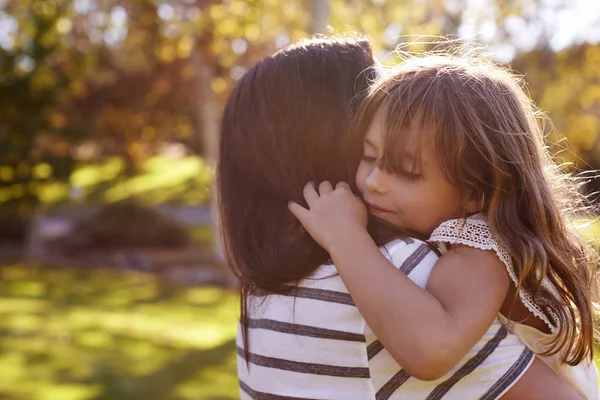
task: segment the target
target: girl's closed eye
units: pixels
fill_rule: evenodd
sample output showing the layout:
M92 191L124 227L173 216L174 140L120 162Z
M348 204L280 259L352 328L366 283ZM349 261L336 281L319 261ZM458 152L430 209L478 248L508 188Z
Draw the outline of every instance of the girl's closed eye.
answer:
M406 170L402 170L398 171L398 173L401 177L406 178L412 181L415 181L423 179L423 177L420 173L408 171Z
M365 154L364 153L361 159L365 162L372 163L373 163L377 161L377 158L373 156L369 156Z

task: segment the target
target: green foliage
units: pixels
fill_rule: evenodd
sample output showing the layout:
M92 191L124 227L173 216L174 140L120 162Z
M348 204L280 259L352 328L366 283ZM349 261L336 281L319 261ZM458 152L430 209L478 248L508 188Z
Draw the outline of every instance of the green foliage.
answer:
M544 49L537 50L517 56L513 63L513 67L522 73L526 73L526 79L531 96L551 119L555 130L550 132L550 142L556 144L564 137L569 138L570 150L561 154L564 161L575 162L578 167L586 168L590 165L596 169L600 168L600 69L600 43L598 44L585 44L569 48L557 53Z
M202 158L191 156L179 158L172 158L168 156L153 156L144 160L139 169L139 173L134 176L124 176L125 163L122 158L113 157L101 162L83 164L75 167L67 182L51 181L40 182L36 192L40 202L47 205L70 202L70 187L80 190L80 202L96 204L123 200L131 197L143 199L145 204L156 204L168 202L190 204L204 204L210 199L210 190L213 174L213 168L206 164ZM11 196L11 187L0 187L0 203ZM44 164L34 166L34 169L45 168ZM0 167L1 176L3 167Z
M19 23L12 48L0 48L0 110L2 125L0 129L0 153L2 161L0 187L5 189L2 202L16 204L21 210L29 209L37 203L39 184L53 178L59 180L67 180L74 163L68 152L69 142L78 140L82 133L81 129L69 121L68 115L72 109L73 100L68 93L71 80L82 73L80 62L68 61L70 52L60 39L57 24L65 15L66 10L51 2L27 1L9 2L5 10L15 17ZM76 121L78 117L72 116L72 122ZM44 166L36 169L36 165Z
M165 144L181 143L191 153L203 153L201 107L199 61L209 65L212 74L210 86L221 102L234 81L246 68L263 55L276 49L275 42L294 40L306 35L307 14L302 3L242 1L201 1L193 2L146 0L125 3L117 1L78 3L72 0L7 0L0 5L0 18L15 25L13 41L0 47L0 114L2 118L0 129L0 202L5 206L12 202L29 212L40 200L53 202L64 199L70 174L81 164L102 164L104 160L116 157L124 162L119 175L132 176L141 172L147 158L163 150ZM125 192L143 190L153 185L141 178L129 185L124 183L106 195L113 201L122 198ZM199 189L194 181L189 181L190 189Z

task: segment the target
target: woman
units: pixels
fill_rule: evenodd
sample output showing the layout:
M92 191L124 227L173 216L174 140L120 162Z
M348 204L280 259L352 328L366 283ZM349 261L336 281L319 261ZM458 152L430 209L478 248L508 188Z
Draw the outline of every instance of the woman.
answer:
M361 94L373 78L373 60L368 42L354 39L317 39L295 45L262 60L241 79L229 98L223 117L217 173L221 217L226 254L241 284L241 314L238 341L238 369L242 399L359 399L416 398L402 392L402 382L409 378L372 334L348 293L333 265L328 264L329 255L305 232L288 210L289 200L303 204L303 186L308 181L353 182L361 154L362 138L352 138L348 135L351 112L361 99ZM573 391L537 359L520 379L521 373L508 375L498 393L506 399L565 399L578 398ZM389 242L385 247L392 261L423 287L437 256L421 243L400 232L385 231L382 227L373 226L371 230L379 245ZM459 381L457 386L470 384L468 375Z

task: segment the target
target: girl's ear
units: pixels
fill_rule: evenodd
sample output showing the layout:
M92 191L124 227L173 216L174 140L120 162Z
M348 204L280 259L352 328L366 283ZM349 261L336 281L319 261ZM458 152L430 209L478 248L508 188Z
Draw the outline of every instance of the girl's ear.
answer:
M474 189L469 189L463 205L464 211L469 214L473 214L477 213L482 212L485 204L485 194Z

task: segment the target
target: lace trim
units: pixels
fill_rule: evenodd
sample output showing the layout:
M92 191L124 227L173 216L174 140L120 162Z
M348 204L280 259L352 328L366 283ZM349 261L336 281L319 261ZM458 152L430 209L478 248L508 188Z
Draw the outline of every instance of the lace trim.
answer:
M517 285L518 281L513 265L512 259L507 251L496 242L484 216L480 214L476 214L465 219L455 219L444 222L434 230L429 239L428 242L434 245L444 254L447 250L449 244L459 244L483 250L493 250L505 266L512 281ZM524 306L545 323L551 330L553 334L558 333L558 317L555 312L551 311L552 317L555 323L553 325L537 304L534 303L532 295L523 289L521 289L518 294ZM548 280L544 279L541 285L552 293L556 293L556 290Z

